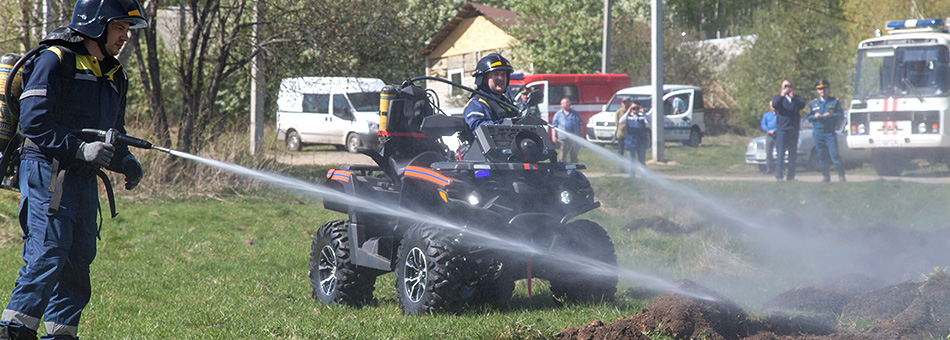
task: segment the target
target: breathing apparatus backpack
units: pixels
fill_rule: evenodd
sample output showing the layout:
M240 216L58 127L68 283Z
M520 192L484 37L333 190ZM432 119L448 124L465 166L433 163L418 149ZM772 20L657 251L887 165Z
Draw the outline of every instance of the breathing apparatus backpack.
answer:
M64 90L68 90L70 84L76 73L73 52L67 48L59 45L52 45L42 44L35 47L22 56L14 53L4 54L0 59L0 153L0 173L3 177L0 181L0 188L19 192L18 179L18 170L21 151L24 138L19 129L19 118L20 114L19 97L22 93L22 77L21 72L24 65L41 51L52 48L58 49L60 58L61 72L61 83Z

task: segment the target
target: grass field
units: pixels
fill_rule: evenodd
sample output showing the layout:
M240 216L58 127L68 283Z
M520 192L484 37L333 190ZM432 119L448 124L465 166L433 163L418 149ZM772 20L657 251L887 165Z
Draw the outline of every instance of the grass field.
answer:
M611 321L641 311L658 292L643 288L647 283L623 276L616 303L556 306L542 281L533 282L533 298L528 298L524 280L518 283L513 301L505 307L475 307L458 315L402 316L396 304L392 273L378 277L375 304L360 309L317 304L310 296L308 265L311 237L323 222L345 216L322 209L322 204L280 188L260 192L173 199L119 197L119 217L104 221L97 258L92 267L94 297L84 314L79 336L90 339L546 339L567 326L579 327L592 320ZM603 224L615 243L621 268L669 281L687 278L725 289L737 278L754 289L730 297L753 309L764 299L801 283L796 271L814 263L798 261L796 250L776 247L767 240L785 229L803 225L822 231L859 231L874 225L924 232L946 228L950 213L946 207L948 185L893 182L832 183L716 182L685 181L669 187L617 177L604 177L591 180L604 207L581 217ZM732 136L733 142L712 140L701 148L670 148L667 155L681 165L670 173L754 173L755 169L740 163L746 139ZM15 223L18 193L0 192L0 281L4 297L12 287L20 261L19 226ZM671 233L657 228L636 228L635 220L663 220L689 230ZM287 172L299 178L320 178L325 167L292 167ZM595 171L616 171L616 165L605 163L584 152L581 159Z

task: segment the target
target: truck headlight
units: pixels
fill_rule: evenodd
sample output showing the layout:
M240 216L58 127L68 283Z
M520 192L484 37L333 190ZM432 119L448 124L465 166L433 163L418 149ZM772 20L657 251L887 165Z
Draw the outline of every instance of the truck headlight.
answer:
M918 132L918 133L923 134L928 132L927 129L927 124L924 122L920 122L922 123L919 123L917 128Z
M859 124L856 130L858 135L863 135L867 133L867 128L865 124Z
M754 140L752 141L750 141L747 146L747 151L753 151L757 148L756 143Z
M371 121L367 121L369 131L375 134L378 130L379 124L376 122Z

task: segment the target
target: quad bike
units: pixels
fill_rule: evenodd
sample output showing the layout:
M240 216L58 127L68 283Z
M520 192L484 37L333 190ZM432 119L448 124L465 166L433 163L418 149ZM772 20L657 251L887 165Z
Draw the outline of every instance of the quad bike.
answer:
M467 126L462 118L441 114L434 94L412 83L421 79L434 79L471 91L477 91L439 78L421 77L384 88L381 97L380 135L383 140L380 151L362 149L377 165L346 165L328 171L325 186L367 202L362 204L324 199L325 208L348 214L348 219L325 222L313 237L310 265L310 277L313 299L324 303L360 306L372 302L376 277L394 270L397 299L404 315L457 311L461 306L483 303L505 303L511 299L515 280L536 277L547 280L556 301L606 302L613 299L618 281L614 246L605 230L595 222L573 218L600 206L586 177L580 171L584 165L558 162L555 147L540 119L522 114L495 125L483 125L466 138ZM461 132L466 141L459 150L448 150L439 138ZM529 104L536 104L541 97L530 95ZM390 208L412 213L392 214Z

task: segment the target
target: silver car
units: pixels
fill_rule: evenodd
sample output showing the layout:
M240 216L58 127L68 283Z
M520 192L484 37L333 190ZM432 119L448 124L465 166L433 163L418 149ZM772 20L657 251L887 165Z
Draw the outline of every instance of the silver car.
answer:
M806 171L819 171L818 164L817 150L814 145L811 122L804 118L801 123L801 129L799 134L798 147L798 154L796 162L798 166L803 166ZM841 121L836 131L838 143L838 150L846 167L854 167L866 162L870 162L870 149L852 149L848 148L846 140L847 134L846 123L846 119ZM752 139L748 144L745 154L745 162L748 164L757 165L760 172L766 172L767 168L766 159L766 136L761 136ZM773 149L773 159L778 159L775 152Z

